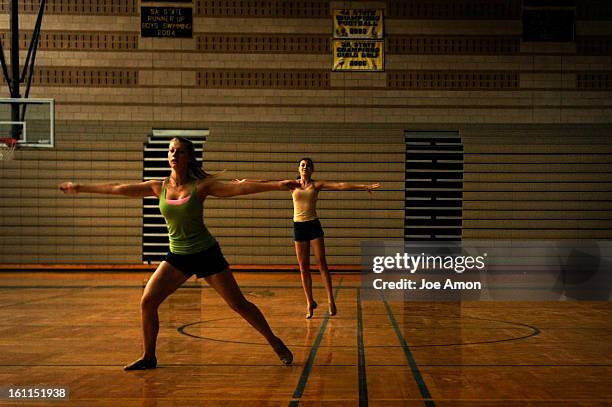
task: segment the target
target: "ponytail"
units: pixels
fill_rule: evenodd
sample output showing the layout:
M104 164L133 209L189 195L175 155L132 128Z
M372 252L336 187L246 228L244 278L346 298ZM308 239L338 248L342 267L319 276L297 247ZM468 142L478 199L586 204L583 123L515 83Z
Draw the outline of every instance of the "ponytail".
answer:
M204 171L201 162L199 162L194 158L189 164L188 169L188 173L191 178L198 179L204 179L212 175Z

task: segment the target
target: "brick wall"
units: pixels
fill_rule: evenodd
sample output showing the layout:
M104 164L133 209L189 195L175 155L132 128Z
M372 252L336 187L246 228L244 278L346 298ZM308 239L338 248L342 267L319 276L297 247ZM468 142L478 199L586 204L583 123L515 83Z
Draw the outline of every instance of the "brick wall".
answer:
M211 130L205 151L206 167L228 170L227 177L292 177L298 156L311 155L318 164L319 176L332 180L383 181L383 190L371 196L357 192L321 194L320 211L327 231L330 263L357 263L361 239L401 238L403 229L403 132L407 130L460 131L465 147L464 238L610 238L612 94L612 16L606 2L578 0L575 43L522 43L520 0L392 1L193 1L194 35L192 39L140 38L139 1L49 0L30 97L56 98L56 148L50 151L21 149L13 162L0 164L0 245L0 263L141 263L141 200L93 196L63 197L55 188L62 180L138 182L142 176L142 146L152 128L203 128ZM290 234L290 197L275 194L207 202L207 219L233 263L295 263ZM331 8L350 6L385 8L386 71L381 73L331 73ZM22 1L20 48L23 60L36 16L38 1ZM0 0L0 37L8 58L9 36L8 0ZM0 97L8 97L6 83L2 83Z

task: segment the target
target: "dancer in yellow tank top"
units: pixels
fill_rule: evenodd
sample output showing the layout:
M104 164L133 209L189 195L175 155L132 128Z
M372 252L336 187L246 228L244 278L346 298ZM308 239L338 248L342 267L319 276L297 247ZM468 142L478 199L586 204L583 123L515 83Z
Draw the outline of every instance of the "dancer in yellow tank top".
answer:
M317 306L317 304L313 297L310 269L310 246L312 245L326 291L328 299L329 314L333 316L337 311L333 293L332 283L325 255L324 234L316 210L316 204L319 191L324 190L346 191L351 190L364 190L369 192L380 187L380 183L368 184L360 184L341 182L317 181L310 179L315 167L311 158L304 158L299 161L298 171L299 175L298 179L299 185L295 188L291 188L294 207L293 224L293 229L295 248L301 275L301 280L307 303L306 319L311 319ZM243 179L234 181L237 183L269 182L262 180Z
M310 246L312 245L326 291L328 300L329 315L335 315L337 310L333 295L331 276L328 267L325 254L324 234L316 210L316 204L319 191L324 190L346 191L351 190L364 190L369 192L380 187L380 183L368 184L358 184L342 182L316 181L311 178L314 168L313 161L309 158L302 158L299 163L298 169L300 187L291 190L294 206L294 214L293 219L295 248L300 270L302 284L306 298L307 304L306 318L311 319L317 306L312 291L312 281L310 271Z

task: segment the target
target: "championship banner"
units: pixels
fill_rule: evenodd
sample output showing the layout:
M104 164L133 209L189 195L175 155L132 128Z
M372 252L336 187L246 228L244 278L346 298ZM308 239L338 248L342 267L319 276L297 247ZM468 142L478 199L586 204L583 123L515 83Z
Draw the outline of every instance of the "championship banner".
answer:
M341 40L333 40L333 50L334 54L332 71L384 71L384 41L369 41L359 40L355 41Z
M141 37L153 37L188 38L192 38L193 28L192 8L188 7L141 7Z
M334 38L346 38L383 39L383 9L333 9L334 31Z

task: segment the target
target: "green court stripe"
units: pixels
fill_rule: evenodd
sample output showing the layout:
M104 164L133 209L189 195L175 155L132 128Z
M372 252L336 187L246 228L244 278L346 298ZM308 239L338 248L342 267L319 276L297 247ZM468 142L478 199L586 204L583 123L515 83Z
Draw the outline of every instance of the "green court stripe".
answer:
M431 398L430 393L422 376L419 370L416 362L414 358L394 316L387 301L383 297L383 300L387 313L397 337L402 347L414 378L417 384L422 397L423 397L426 406L431 407L435 407L435 404Z
M319 347L330 317L329 313L326 313L325 317L310 352L295 390L293 394L292 399L289 404L290 407L295 407L299 405L299 400L302 396L304 391ZM334 299L338 297L338 293L342 284L342 279L341 279L334 295Z
M367 378L366 374L365 351L363 339L363 321L360 290L359 288L357 291L357 318L358 328L357 333L358 361L359 387L359 406L362 407L368 406L368 401Z

